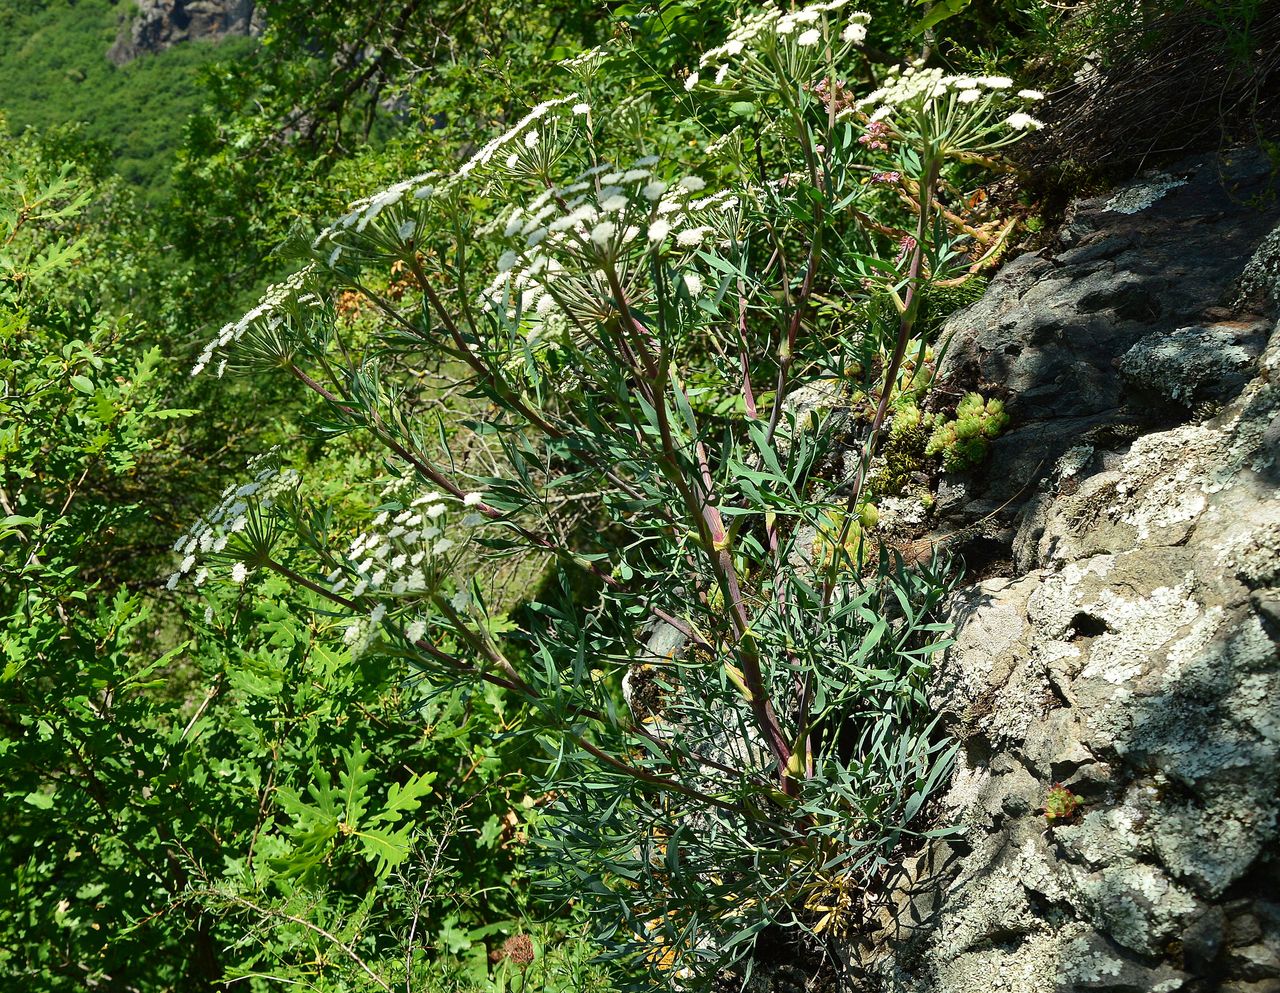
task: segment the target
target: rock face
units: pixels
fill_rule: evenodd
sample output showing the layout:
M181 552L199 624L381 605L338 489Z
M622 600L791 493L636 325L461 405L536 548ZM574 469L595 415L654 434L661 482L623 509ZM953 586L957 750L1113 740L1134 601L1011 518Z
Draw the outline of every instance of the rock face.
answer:
M965 744L943 817L968 828L958 840L936 842L904 866L875 940L850 955L864 989L897 993L1073 993L1079 991L1280 992L1280 324L1280 235L1276 211L1245 204L1262 180L1257 159L1241 155L1225 169L1235 195L1217 186L1212 163L1203 163L1077 206L1060 251L1018 258L994 281L986 298L952 321L956 335L945 371L1008 385L1021 426L997 443L997 463L952 503L952 514L971 519L1005 500L998 526L1014 547L1009 578L989 579L962 592L954 606L958 640L934 676L930 699ZM1042 807L1057 782L1083 801L1071 817L1047 821Z
M1099 453L1120 450L1138 434L1182 422L1197 408L1234 398L1247 380L1269 332L1260 275L1238 282L1246 264L1280 217L1275 200L1267 201L1273 176L1267 157L1256 150L1222 160L1191 160L1118 191L1074 203L1055 246L1013 259L995 278L981 301L950 318L941 335L947 343L938 374L957 388L1004 395L1014 426L993 444L990 462L976 476L954 481L939 493L940 506L953 529L980 523L981 539L1009 547L1019 517L1066 454L1086 443ZM1020 571L1031 566L1025 555L1014 563ZM1280 256L1280 237L1271 252Z
M108 52L108 59L117 64L123 64L144 53L161 51L181 42L193 40L218 40L226 36L256 34L261 26L255 15L255 0L136 0L138 9L132 20L123 22L116 40Z

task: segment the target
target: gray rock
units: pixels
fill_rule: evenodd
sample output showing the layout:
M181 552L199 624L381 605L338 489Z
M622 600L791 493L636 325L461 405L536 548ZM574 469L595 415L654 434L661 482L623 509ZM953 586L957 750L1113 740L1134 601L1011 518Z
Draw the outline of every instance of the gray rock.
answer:
M1122 378L1131 386L1165 400L1189 407L1198 401L1232 399L1251 377L1269 324L1265 321L1243 322L1236 321L1156 332L1141 339L1117 361Z
M1270 234L1259 246L1245 267L1235 287L1235 293L1229 304L1234 309L1240 311L1251 309L1260 311L1269 304L1274 307L1280 300L1280 228Z
M1249 355L1233 351L1259 329L1255 313L1195 323L1187 288L1159 289L1180 278L1170 233L1151 232L1153 260L1139 262L1143 238L1108 228L1113 222L1170 224L1179 237L1195 237L1183 221L1208 214L1182 201L1203 187L1199 174L1180 174L1143 208L1127 214L1098 200L1077 210L1070 249L1055 262L1033 257L1011 264L1001 286L967 313L971 329L952 371L972 362L982 377L1024 376L1022 463L1045 459L1048 467L1023 508L1015 560L1026 572L961 589L954 601L955 643L934 672L929 699L964 745L944 806L944 820L968 826L963 848L937 842L904 864L876 936L851 953L854 974L876 993L1072 993L1089 990L1259 993L1280 988L1280 908L1272 901L1280 876L1280 423L1280 326L1271 321ZM1081 436L1080 424L1115 416L1139 383L1183 404L1216 394L1229 401L1212 419L1153 431L1121 445ZM1255 231L1222 256L1207 262L1211 275L1190 276L1200 304L1221 299L1262 234ZM1046 793L1060 781L1084 801L1072 818L1048 824L1043 815ZM1054 389L1097 387L1096 393L1069 399L1053 417L1033 369L1056 377ZM1062 258L1073 253L1077 264L1108 266L1106 280L1062 275ZM1078 313L1070 332L1044 333L1074 300ZM1027 332L1019 355L997 348L1004 335ZM1138 314L1147 293L1159 303L1159 319ZM943 864L937 873L918 879L921 863ZM1143 199L1135 193L1119 202L1128 209ZM1179 362L1184 347L1202 358ZM1026 360L1032 347L1054 353Z
M258 34L261 29L260 19L255 14L256 0L136 0L137 10L131 19L122 21L117 37L106 56L117 65L127 63L142 54L159 52L181 42L197 40L216 41L228 36Z
M1254 310L1235 308L1224 315L1221 304L1241 296L1241 272L1249 265L1248 288L1280 274L1280 238L1270 252L1257 249L1280 219L1280 204L1260 209L1249 199L1272 183L1270 162L1260 151L1233 154L1231 159L1195 158L1122 190L1074 204L1056 245L1012 260L995 276L982 299L947 320L941 335L948 343L939 364L939 376L962 390L992 384L1008 391L1007 406L1013 420L1010 429L993 443L989 463L967 481L962 500L940 507L950 527L967 525L996 509L1007 524L1018 518L1043 486L1053 487L1057 461L1072 449L1087 443L1099 451L1121 451L1137 433L1186 419L1188 411L1152 409L1151 390L1167 384L1180 405L1231 400L1251 374L1249 366L1265 339L1224 325L1225 317L1240 317L1248 327L1259 314L1274 316L1280 301L1251 290ZM1230 334L1242 353L1216 356L1217 337ZM1215 340L1198 342L1190 328L1207 328ZM1218 382L1213 377L1229 367L1233 380ZM1178 376L1185 371L1193 380L1183 386Z

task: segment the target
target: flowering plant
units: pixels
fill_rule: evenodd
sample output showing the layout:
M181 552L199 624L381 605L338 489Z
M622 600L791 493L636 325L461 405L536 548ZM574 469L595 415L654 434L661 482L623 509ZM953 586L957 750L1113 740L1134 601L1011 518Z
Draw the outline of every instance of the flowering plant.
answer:
M911 569L862 540L876 520L867 481L925 294L938 283L963 279L995 256L1006 232L962 219L939 203L939 192L1032 125L1006 80L905 69L860 99L850 78L870 20L835 0L787 12L770 7L745 16L684 80L691 99L733 97L761 122L755 132L722 134L708 147L732 182L717 185L658 156L629 157L592 99L607 51L567 62L582 91L542 102L454 171L417 175L357 203L313 240L310 262L209 343L193 371L278 366L320 397L335 428L367 431L396 475L369 524L355 529L300 496L298 476L275 456L179 542L175 584L221 563L238 583L268 569L310 591L344 623L353 649L405 654L441 687L500 686L527 701L546 752L545 785L558 796L544 843L561 882L598 915L600 939L670 973L723 963L774 922L839 931L857 916L852 898L902 840L951 759L924 712L921 683L946 631L930 614L947 589L937 569ZM515 623L499 615L464 562L516 554L545 557L554 573ZM423 404L417 370L436 361L457 372L471 394L470 434L496 453L486 470L457 450L455 422ZM879 403L859 430L839 410L845 371L856 366ZM330 303L336 290L364 295L378 319L366 335L347 328ZM389 268L410 275L410 289L393 296L373 288ZM585 505L590 528L563 528L565 503ZM817 388L836 400L806 408L803 396Z

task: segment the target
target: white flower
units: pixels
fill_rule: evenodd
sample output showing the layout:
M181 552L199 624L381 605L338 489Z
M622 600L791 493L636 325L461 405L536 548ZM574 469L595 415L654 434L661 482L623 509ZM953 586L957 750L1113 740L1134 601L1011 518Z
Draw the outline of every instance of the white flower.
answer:
M429 507L425 512L427 517L433 520L437 519L446 512L446 507L442 504L436 504Z
M477 506L483 502L483 494L479 492L469 492L463 496L463 505L469 507Z
M705 226L701 226L682 231L677 237L677 243L683 247L694 247L698 246L709 232L710 228Z
M654 201L658 200L662 195L666 188L666 184L656 180L646 185L642 190L642 194L647 200Z
M466 527L475 527L485 522L485 516L479 513L473 512L464 516L461 521L461 524Z
M456 611L461 613L467 610L471 603L471 596L465 591L459 590L450 600L451 607Z
M730 67L729 63L724 63L718 69L714 80L716 85L721 85L728 75Z
M685 86L686 91L691 91L698 85L700 78L699 73L695 71L689 74L685 81L684 88Z
M247 578L248 572L247 568L243 562L237 562L233 567L231 575L232 580L237 583L243 584Z
M621 194L616 194L604 200L601 204L601 210L608 212L614 212L624 210L629 202L626 196Z
M416 619L407 626L405 634L407 639L412 642L416 642L420 640L424 637L426 630L426 622L421 619Z
M808 47L818 44L821 39L821 34L818 29L812 28L800 34L797 40L797 44L801 46Z
M526 147L532 149L538 144L539 138L539 132L535 130L530 130L524 137L523 142Z
M510 250L503 253L500 257L497 264L499 273L505 273L512 269L516 264L518 257L515 252Z
M1039 101L1044 99L1045 94L1039 90L1031 89L1024 89L1017 92L1018 97L1030 101Z
M697 298L701 294L703 287L703 283L699 274L695 273L687 273L682 276L683 282L687 291L692 298Z
M576 115L586 115L590 113L590 106L586 102L575 104L572 108L572 113Z
M1017 130L1037 130L1043 127L1042 123L1024 112L1015 112L1008 117L1006 123L1011 127Z
M659 218L650 225L648 231L648 237L649 241L656 243L663 241L670 232L671 226L669 222L664 219Z
M982 92L977 89L967 89L962 91L958 94L957 101L962 104L967 104L975 102L982 98Z
M370 621L375 625L381 622L386 613L386 608L384 604L377 604L374 608L370 616Z
M610 241L617 230L617 226L613 222L607 221L603 221L594 228L591 233L591 239L598 247L603 248L607 247Z
M689 192L698 192L705 188L705 182L700 178L696 176L686 176L679 181L679 187Z
M857 45L861 45L865 40L867 33L867 29L865 24L858 22L851 22L845 29L841 36L843 41Z

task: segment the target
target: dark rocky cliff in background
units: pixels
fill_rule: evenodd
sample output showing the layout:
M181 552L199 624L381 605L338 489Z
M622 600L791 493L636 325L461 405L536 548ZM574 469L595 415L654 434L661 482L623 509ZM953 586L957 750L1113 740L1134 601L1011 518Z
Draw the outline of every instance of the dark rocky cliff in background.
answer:
M964 746L941 819L967 828L961 839L934 842L903 866L874 936L848 954L868 993L1155 993L1280 993L1280 356L1280 213L1271 163L1258 152L1191 160L1103 197L1075 203L1055 245L1006 265L981 301L952 318L944 382L1007 388L1015 427L993 445L992 461L969 478L950 481L940 496L944 531L965 535L959 549L986 558L985 580L962 590L952 606L957 639L933 678L929 698ZM1083 802L1071 816L1049 821L1043 807L1054 783L1062 783Z
M135 0L138 10L122 21L119 34L107 54L109 59L116 64L123 64L145 53L159 52L181 42L197 40L215 41L228 36L257 34L260 29L260 18L257 14L255 0Z

